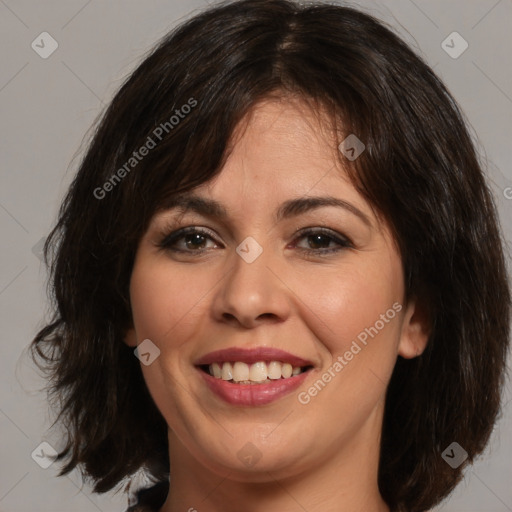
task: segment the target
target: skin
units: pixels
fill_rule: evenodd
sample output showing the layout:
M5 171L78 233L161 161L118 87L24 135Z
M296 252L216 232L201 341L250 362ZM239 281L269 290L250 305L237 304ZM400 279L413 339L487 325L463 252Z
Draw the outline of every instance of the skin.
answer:
M194 190L195 194L222 202L230 215L224 220L174 209L156 213L138 247L130 284L134 328L127 333L125 342L133 347L148 337L162 352L150 366L141 366L147 386L168 425L172 479L169 496L161 511L235 512L300 511L389 511L376 486L385 391L398 356L414 358L424 350L428 335L424 316L414 300L405 305L402 261L387 226L378 219L348 179L337 155L337 144L316 115L300 100L268 99L256 105L235 132L233 150L220 174ZM193 362L208 352L235 346L243 347L272 346L314 362L314 369L299 389L268 405L252 407L233 406L222 401L208 389ZM307 405L298 402L298 393L307 391L349 348L360 333L374 324L397 302L402 308ZM351 204L368 218L368 225L351 211L330 205L276 222L274 212L285 200L312 195L337 197ZM189 226L208 229L212 238L181 238L174 246L188 252L177 253L157 246L168 233ZM264 249L256 260L248 264L234 250L249 235ZM351 246L339 247L335 238L304 236L295 232L306 227L330 229L332 237L349 237ZM262 457L248 468L236 454L251 442ZM337 247L341 250L322 256L320 250ZM318 251L308 256L302 249ZM191 253L206 249L197 257Z

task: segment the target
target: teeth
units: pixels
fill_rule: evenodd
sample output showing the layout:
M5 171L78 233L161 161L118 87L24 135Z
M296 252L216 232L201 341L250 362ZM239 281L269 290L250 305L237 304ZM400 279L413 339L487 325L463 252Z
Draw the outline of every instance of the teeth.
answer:
M214 364L210 365L210 372L214 377L218 378L222 378L222 369L218 363L212 363Z
M224 363L222 367L222 371L221 378L224 380L229 380L233 379L232 371L232 367L230 363L228 362L229 363Z
M282 365L281 370L282 376L283 378L287 378L291 377L293 370L292 364L286 363Z
M277 361L271 361L268 366L268 375L269 379L275 380L281 378L281 363Z
M277 361L264 362L262 361L249 365L243 362L234 362L214 363L209 366L209 373L216 378L245 384L269 382L273 380L299 375L302 371L302 367L294 367L290 364Z
M236 382L246 381L249 380L249 367L246 363L240 362L235 362L233 366L233 380Z
M249 380L256 382L262 382L267 380L268 373L267 370L267 365L263 362L258 362L251 365L249 373Z

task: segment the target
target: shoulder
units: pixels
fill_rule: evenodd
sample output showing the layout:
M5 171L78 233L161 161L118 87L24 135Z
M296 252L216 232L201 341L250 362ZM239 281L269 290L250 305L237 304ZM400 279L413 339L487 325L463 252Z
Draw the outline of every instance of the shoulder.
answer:
M126 512L157 512L163 505L167 497L169 487L169 483L164 481L156 484L151 487L146 488L139 491L130 498L130 505Z

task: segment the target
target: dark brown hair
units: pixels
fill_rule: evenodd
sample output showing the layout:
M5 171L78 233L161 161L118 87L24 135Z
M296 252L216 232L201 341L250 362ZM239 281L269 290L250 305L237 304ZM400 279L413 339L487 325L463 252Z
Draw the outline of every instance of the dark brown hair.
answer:
M143 466L158 481L169 477L167 425L148 394L138 361L122 339L131 322L129 283L137 245L152 216L171 197L206 182L221 171L235 127L252 106L272 94L299 97L322 106L339 126L339 141L353 132L367 147L354 163L339 154L355 186L390 226L401 254L408 298L417 297L429 312L432 328L426 352L413 360L398 359L387 392L379 471L379 489L392 510L414 512L428 510L450 492L461 478L463 468L484 450L499 412L509 334L510 295L497 216L470 135L457 105L433 71L400 38L374 18L353 8L323 4L302 6L289 0L246 0L219 5L196 16L166 36L121 87L99 123L76 176L62 204L57 223L46 242L45 254L51 269L50 289L55 308L52 320L37 335L32 344L33 356L50 374L50 392L69 435L60 459L68 458L63 474L78 466L93 480L97 493L106 491ZM440 455L455 440L470 454L466 462L453 470ZM129 160L151 139L156 144L142 159Z

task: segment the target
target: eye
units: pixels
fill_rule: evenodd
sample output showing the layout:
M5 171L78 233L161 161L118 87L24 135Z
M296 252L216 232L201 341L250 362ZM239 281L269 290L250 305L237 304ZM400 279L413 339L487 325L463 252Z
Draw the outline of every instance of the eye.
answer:
M158 246L163 249L175 252L197 253L198 254L203 252L209 249L209 247L204 247L208 240L214 240L211 233L203 228L187 227L171 233L164 237L162 241L158 243Z
M296 245L301 251L311 255L324 255L338 252L344 249L354 247L351 241L346 237L338 234L328 229L322 228L309 228L299 233L298 239L305 239L310 248L301 248L297 243ZM328 246L325 248L320 248L317 246ZM330 243L334 243L334 246L329 247Z
M212 248L219 247L210 231L203 228L191 227L187 227L171 233L163 237L162 241L157 244L161 249L179 253L186 253L190 255L199 255ZM295 240L306 240L309 247L302 247L297 243L293 244L300 251L306 254L320 256L335 253L347 248L353 248L352 242L346 237L326 228L307 228L299 233ZM208 242L214 243L208 247Z

